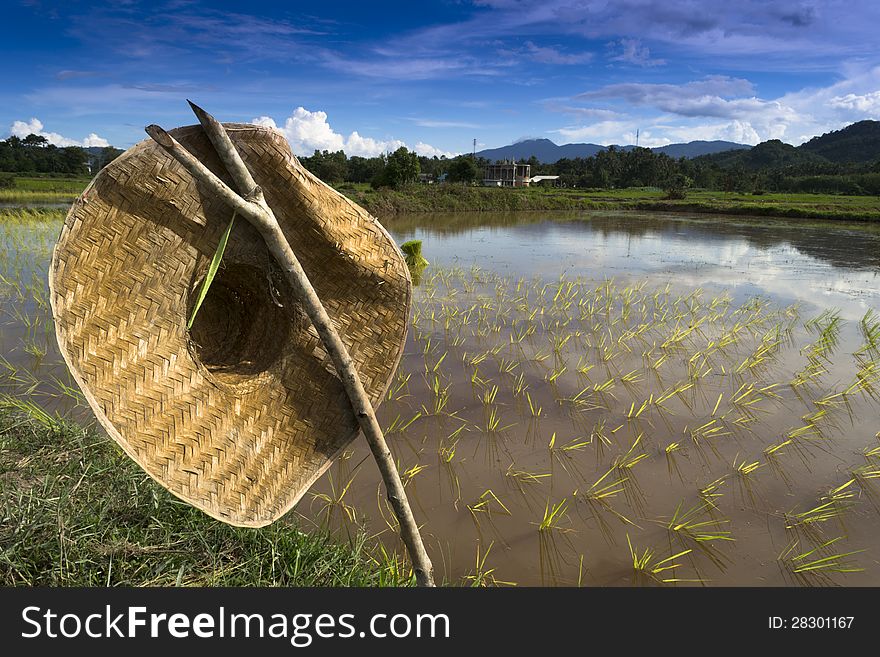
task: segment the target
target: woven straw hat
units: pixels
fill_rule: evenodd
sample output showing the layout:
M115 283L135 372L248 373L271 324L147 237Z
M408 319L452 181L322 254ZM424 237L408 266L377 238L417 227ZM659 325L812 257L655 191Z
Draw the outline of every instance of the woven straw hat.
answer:
M320 339L254 227L237 217L221 266L191 330L186 329L197 291L233 213L150 139L137 144L101 171L71 208L54 251L50 275L51 300L60 351L103 427L137 463L172 493L224 522L242 526L264 526L287 512L356 435L359 428L342 385ZM252 125L223 124L264 195L354 361L370 401L378 406L400 359L405 341L412 283L401 253L382 226L366 212L308 173L291 153L286 139L276 131ZM232 183L200 125L171 130L171 134L227 184Z

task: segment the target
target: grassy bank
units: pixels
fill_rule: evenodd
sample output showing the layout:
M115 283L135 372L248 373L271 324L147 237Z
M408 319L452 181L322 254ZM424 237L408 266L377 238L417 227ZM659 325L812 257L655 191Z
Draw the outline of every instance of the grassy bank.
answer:
M301 531L289 517L261 529L234 528L214 520L170 495L141 471L111 440L99 432L45 415L24 412L8 399L0 401L0 585L96 586L113 585L140 586L396 586L409 585L408 569L376 548L362 534L348 541L319 530Z
M759 195L702 190L691 190L683 200L667 200L664 191L656 188L632 188L611 190L531 187L511 189L450 185L414 185L399 189L384 188L374 191L369 185L345 183L336 187L344 194L377 216L411 212L550 211L628 210L725 214L859 221L880 221L880 197L808 194L767 193ZM90 181L86 178L55 178L17 177L13 188L0 190L0 203L70 203Z
M13 187L0 189L0 203L18 203L22 204L37 203L71 203L80 194L90 181L88 177L68 178L15 176Z
M700 190L690 191L684 200L665 200L665 191L652 188L609 190L535 188L504 189L451 185L413 186L398 190L385 189L373 190L363 185L344 185L338 189L377 216L406 212L480 211L579 210L627 210L729 214L862 221L880 221L880 197L800 194L768 194L756 195Z

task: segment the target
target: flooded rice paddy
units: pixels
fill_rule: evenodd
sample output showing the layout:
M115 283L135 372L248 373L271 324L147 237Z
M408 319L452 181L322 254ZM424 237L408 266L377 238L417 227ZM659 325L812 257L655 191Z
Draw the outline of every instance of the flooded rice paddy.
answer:
M379 412L439 578L452 584L585 585L879 585L880 577L880 233L874 228L681 215L595 214L472 214L399 216L382 221L398 242L420 238L429 266L418 274L406 352ZM60 223L25 215L0 223L0 322L0 403L89 417L57 352L47 302L46 269ZM294 512L349 532L360 525L402 553L368 448L359 439L298 505Z

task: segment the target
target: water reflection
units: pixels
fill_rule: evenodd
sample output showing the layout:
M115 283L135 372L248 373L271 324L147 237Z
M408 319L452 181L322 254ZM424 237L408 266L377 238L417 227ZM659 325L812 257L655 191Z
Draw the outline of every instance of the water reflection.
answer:
M398 241L422 239L426 257L440 265L475 265L507 275L555 277L562 273L589 278L649 279L731 291L738 300L763 294L785 304L799 302L809 308L838 306L846 319L860 318L868 308L880 306L880 229L872 224L856 225L833 222L772 220L725 216L616 212L608 213L462 213L400 215L382 220Z

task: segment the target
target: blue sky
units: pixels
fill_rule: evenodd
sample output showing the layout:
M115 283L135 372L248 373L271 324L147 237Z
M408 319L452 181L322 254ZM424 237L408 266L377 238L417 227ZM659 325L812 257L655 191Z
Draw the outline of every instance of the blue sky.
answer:
M125 149L144 138L143 126L154 122L169 128L195 122L184 99L190 98L222 120L270 124L284 131L297 154L309 154L317 148L370 156L403 145L427 155L469 152L475 138L479 149L501 146L525 138L540 137L562 142L633 143L638 129L641 145L654 146L697 139L723 139L752 144L775 137L794 144L861 119L880 119L880 3L873 0L716 1L674 0L485 0L422 2L212 2L196 0L132 0L105 2L5 1L0 90L0 136L38 132L57 144L114 145Z

